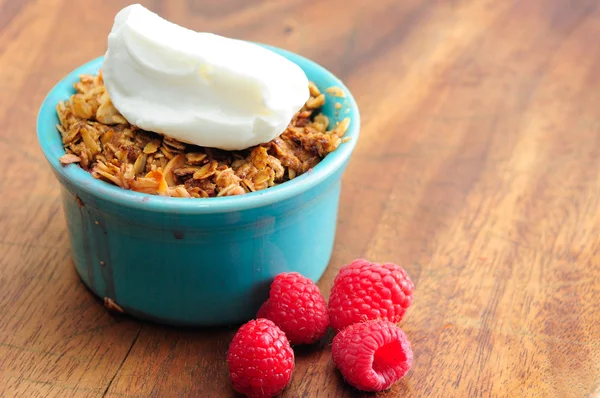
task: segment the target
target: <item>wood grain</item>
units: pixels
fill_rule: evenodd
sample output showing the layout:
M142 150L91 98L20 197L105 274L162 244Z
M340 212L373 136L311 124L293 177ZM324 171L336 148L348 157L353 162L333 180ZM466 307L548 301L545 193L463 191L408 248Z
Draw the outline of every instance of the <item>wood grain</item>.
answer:
M414 370L381 397L600 397L600 167L600 1L583 0L473 1L380 0L369 5L361 0L302 1L176 1L158 0L141 2L174 22L193 28L280 46L314 59L344 79L359 101L363 118L362 136L344 179L337 240L331 264L319 285L327 292L339 267L357 257L401 263L417 283L416 298L402 325L414 345ZM111 315L82 285L72 266L57 186L35 141L35 118L38 107L51 86L73 68L103 53L114 14L128 1L0 0L0 199L0 397L234 397L228 382L224 356L234 329L175 329ZM331 362L329 338L318 346L297 350L297 371L285 397L363 397L344 384Z

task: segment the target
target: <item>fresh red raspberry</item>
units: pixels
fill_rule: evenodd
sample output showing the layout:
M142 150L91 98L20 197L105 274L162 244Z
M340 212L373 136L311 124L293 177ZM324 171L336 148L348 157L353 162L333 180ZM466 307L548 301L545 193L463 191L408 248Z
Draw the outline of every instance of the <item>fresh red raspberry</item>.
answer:
M414 286L408 275L400 266L390 263L381 264L369 262L361 258L343 267L335 279L329 302L329 314L332 327L339 330L358 322L376 319L382 319L397 323L403 318L407 308L411 306Z
M327 304L320 292L319 288L309 279L296 272L278 274L271 285L270 297L258 311L257 317L270 319L284 331L291 344L312 344L324 336L329 325L329 318Z
M346 328L336 335L332 344L333 361L347 382L359 390L368 391L382 391L387 389L394 383L403 377L411 368L413 356L409 341L403 331L393 323L385 320L370 320L370 321L354 324Z
M266 319L250 320L240 328L231 342L227 355L230 379L235 390L252 398L264 398L276 396L290 383L294 366L294 354L284 332L271 321Z

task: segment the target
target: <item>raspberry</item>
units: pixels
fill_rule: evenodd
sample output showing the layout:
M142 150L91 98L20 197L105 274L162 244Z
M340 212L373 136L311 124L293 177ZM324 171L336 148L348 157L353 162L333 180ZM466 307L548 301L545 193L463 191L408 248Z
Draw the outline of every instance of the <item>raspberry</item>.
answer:
M270 297L259 310L257 317L270 319L284 331L291 344L312 344L324 336L329 325L329 318L327 305L317 286L309 279L296 272L278 274L271 285Z
M397 323L403 318L407 308L411 305L414 286L407 274L400 266L390 263L378 264L359 259L343 267L335 279L329 302L329 314L332 327L339 330L358 322L376 319L382 319Z
M257 319L244 324L238 331L231 342L227 355L230 379L235 390L250 397L256 398L271 397L278 395L290 382L294 366L294 354L284 333L272 321L265 319Z
M404 332L392 322L381 320L373 320L354 324L343 330L333 338L332 349L333 361L348 383L360 390L367 391L382 391L388 388L406 374L411 367L413 356L409 342Z

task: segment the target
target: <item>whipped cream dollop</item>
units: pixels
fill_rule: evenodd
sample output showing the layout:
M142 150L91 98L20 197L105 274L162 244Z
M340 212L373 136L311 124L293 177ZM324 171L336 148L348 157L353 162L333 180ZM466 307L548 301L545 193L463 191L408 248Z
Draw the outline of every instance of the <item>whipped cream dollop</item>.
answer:
M301 68L284 57L258 45L213 34L192 31L167 21L136 3L125 8L116 15L113 27L108 37L108 48L102 65L104 82L115 108L133 125L191 144L228 150L240 150L273 140L284 131L294 115L304 104L309 97L308 80Z

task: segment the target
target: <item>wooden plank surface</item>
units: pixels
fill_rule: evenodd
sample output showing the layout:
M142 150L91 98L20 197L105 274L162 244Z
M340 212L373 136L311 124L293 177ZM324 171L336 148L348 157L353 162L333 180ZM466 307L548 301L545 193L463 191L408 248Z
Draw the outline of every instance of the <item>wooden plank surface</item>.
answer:
M314 59L341 77L357 97L363 116L362 136L344 179L338 233L332 261L320 285L326 293L339 267L357 257L403 264L416 283L416 298L402 325L414 345L414 367L406 378L380 397L600 397L600 146L600 2L588 0L446 0L211 1L150 0L141 3L175 22L196 29L277 45ZM36 143L34 122L37 110L47 91L67 72L104 52L113 16L127 1L0 0L0 265L0 397L226 397L234 395L229 384L224 356L234 331L223 329L196 330L165 327L111 315L82 285L72 266L57 185ZM331 363L329 339L316 348L298 350L294 380L284 397L363 397L344 384Z

